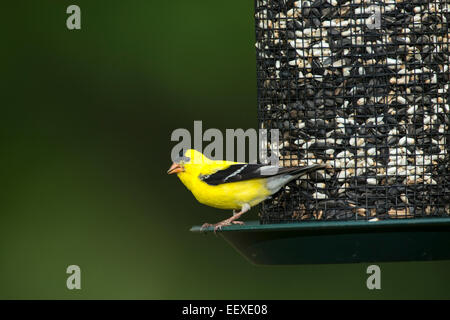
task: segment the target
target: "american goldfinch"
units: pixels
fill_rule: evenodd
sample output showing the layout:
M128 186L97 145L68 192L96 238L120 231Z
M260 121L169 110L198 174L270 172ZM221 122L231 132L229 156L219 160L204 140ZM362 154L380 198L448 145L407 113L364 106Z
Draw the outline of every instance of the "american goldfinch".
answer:
M175 161L169 169L168 174L176 173L178 177L200 203L216 208L233 210L233 215L229 218L212 225L208 223L203 224L202 229L213 225L215 231L232 224L244 224L236 220L252 207L258 204L277 192L285 185L303 175L325 167L325 165L317 164L304 167L280 167L269 165L241 163L237 162L211 160L196 150L190 149Z

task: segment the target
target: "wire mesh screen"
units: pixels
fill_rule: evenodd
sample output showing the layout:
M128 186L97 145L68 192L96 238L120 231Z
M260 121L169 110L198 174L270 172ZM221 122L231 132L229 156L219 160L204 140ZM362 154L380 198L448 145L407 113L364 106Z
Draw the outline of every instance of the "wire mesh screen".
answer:
M450 176L449 169L450 129L450 70L449 1L399 0L364 1L360 0L317 0L313 1L255 0L255 13L258 89L258 111L260 128L279 129L280 137L278 153L281 166L300 166L326 162L327 168L288 184L282 191L263 203L260 213L261 223L305 220L338 220L406 218L450 215Z

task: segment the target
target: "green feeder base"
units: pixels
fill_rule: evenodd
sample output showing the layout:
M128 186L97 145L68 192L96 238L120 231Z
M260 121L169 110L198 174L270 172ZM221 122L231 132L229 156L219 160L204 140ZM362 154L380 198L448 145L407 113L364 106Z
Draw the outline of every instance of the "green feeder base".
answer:
M268 265L319 264L409 261L450 260L450 218L414 218L416 219L384 220L374 222L362 221L334 221L306 222L275 224L261 224L257 221L248 222L244 225L235 225L226 227L216 233L227 241L246 258L255 264ZM190 231L197 232L213 233L213 228L209 227L201 232L199 226L193 226Z

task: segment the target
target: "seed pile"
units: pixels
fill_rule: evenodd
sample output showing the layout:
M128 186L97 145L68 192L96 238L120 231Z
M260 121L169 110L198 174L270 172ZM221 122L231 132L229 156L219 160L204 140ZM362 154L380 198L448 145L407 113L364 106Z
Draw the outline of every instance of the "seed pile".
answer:
M419 216L448 216L450 212L450 30L450 2L446 0L382 0L374 1L352 0L317 0L313 1L255 0L259 122L262 128L280 129L279 155L281 166L297 166L326 163L327 168L290 184L283 191L264 203L260 216L262 222L269 222L316 219L344 219L403 218Z

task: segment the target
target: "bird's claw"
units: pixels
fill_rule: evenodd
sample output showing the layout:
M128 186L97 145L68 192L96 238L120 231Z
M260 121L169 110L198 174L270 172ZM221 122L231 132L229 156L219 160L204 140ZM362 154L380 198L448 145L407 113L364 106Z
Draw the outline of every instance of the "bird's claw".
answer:
M222 227L226 226L230 226L232 223L229 221L226 220L215 224L214 226L214 230L215 234L217 230L222 231Z
M222 230L222 226L226 226L231 224L230 223L226 224L225 223L221 223L213 224L205 223L201 226L200 231L202 231L210 227L214 227L214 232L216 232L218 230Z
M244 222L234 220L236 221L224 221L214 224L205 223L201 226L200 231L202 231L207 228L210 227L214 227L214 233L216 233L218 231L222 231L222 227L227 226L234 225L232 224L240 225L244 225Z
M227 222L218 222L220 223L213 224L205 223L201 226L200 231L202 231L207 228L210 227L214 227L214 233L216 233L218 231L222 231L222 227L224 226L228 226L232 224L233 223Z
M205 223L201 226L200 231L202 231L207 228L213 226L213 225L209 223Z

